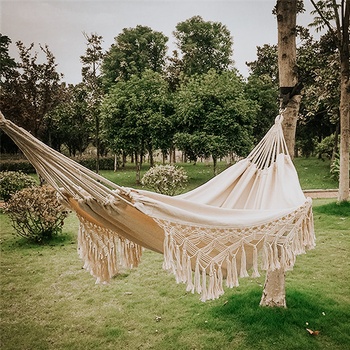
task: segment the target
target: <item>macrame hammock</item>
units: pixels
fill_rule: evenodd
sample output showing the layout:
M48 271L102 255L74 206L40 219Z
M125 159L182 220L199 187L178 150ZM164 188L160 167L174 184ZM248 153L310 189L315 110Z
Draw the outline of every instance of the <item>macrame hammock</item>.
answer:
M57 190L60 202L77 213L80 223L78 238L78 253L84 261L84 267L101 283L105 283L118 273L117 259L122 266L136 267L140 261L143 247L164 254L163 268L174 273L177 281L187 283L187 291L200 292L202 301L217 298L224 293L223 278L227 287L238 286L238 277L249 277L247 270L251 270L251 277L259 277L258 266L258 254L262 251L261 266L263 270L292 269L297 255L315 246L311 198L306 199L301 189L296 171L288 154L281 126L282 114L277 117L273 126L249 155L203 185L188 193L172 197L141 190L121 187L48 147L26 131L7 120L0 113L0 126L15 142L43 178Z

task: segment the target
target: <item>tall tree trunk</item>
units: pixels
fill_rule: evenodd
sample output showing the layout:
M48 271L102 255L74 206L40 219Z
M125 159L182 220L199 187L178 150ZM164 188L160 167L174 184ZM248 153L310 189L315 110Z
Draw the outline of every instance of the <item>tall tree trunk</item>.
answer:
M331 161L331 165L334 162L336 155L338 151L338 144L339 136L340 122L341 121L337 122L336 127L334 143L332 154ZM338 111L338 117L340 118L339 108Z
M142 157L141 155L139 156L137 152L135 152L135 156L136 172L136 184L138 185L140 184L140 180L141 164L141 157ZM138 158L140 157L140 159Z
M342 32L341 30L342 38L339 49L341 66L341 93L339 110L340 112L340 164L339 187L338 202L349 200L349 143L350 133L349 129L350 107L350 47L349 31L350 23L350 0L346 0L346 4L342 14ZM341 32L339 28L337 32Z
M277 12L278 40L278 56L279 74L281 97L281 108L286 108L283 114L283 118L282 126L289 154L293 160L295 143L295 136L297 120L301 98L299 89L297 85L298 81L296 59L296 28L297 0L277 0L276 8ZM263 294L260 303L263 306L271 306L286 307L285 292L285 272L283 269L267 270Z
M340 166L339 183L339 187L338 202L345 201L349 201L349 140L350 136L349 127L349 119L350 115L349 111L350 97L350 82L348 78L342 76L341 89L341 98L339 110L340 110Z
M96 114L95 117L95 134L96 150L97 154L96 155L96 173L99 173L99 169L100 151L100 147L99 130L99 118Z

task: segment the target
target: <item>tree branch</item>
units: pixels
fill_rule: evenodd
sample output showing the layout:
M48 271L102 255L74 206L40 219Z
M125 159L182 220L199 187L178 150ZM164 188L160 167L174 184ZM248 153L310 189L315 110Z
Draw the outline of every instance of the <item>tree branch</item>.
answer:
M338 39L337 36L328 20L326 19L314 1L315 0L310 0L315 9L322 19L329 29L333 36L336 42L338 43Z

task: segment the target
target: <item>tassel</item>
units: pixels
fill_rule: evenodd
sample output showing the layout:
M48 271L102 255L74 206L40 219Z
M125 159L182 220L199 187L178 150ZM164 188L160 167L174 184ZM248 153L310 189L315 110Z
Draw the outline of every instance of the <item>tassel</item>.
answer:
M180 254L180 250L178 245L176 245L176 275L175 273L176 278L176 282L178 283L182 282L182 270Z
M184 247L183 246L182 253L182 277L181 275L182 282L186 283L187 281L187 253Z
M253 251L253 269L252 278L260 277L260 275L258 271L258 255L257 248L254 244Z
M269 269L273 271L274 270L275 270L274 260L274 256L272 246L270 243L268 248L269 254Z
M285 270L287 266L286 261L286 257L285 248L282 244L280 247L281 254L280 261L280 267Z
M165 270L169 270L171 268L170 261L169 241L169 234L165 233L164 246L164 254L163 269Z
M207 295L207 299L213 299L214 301L214 294L215 278L213 270L213 266L211 263L210 268L209 277L208 290Z
M190 257L187 255L186 271L187 277L186 275L187 287L186 291L191 291L193 295L194 291L194 286L192 282L192 276L191 261Z
M249 277L249 276L246 269L246 256L244 246L244 244L242 244L241 260L240 277Z
M202 274L202 285L201 298L200 300L204 302L208 299L207 296L206 278L206 271L203 267Z
M234 287L238 287L239 285L237 272L236 259L236 255L234 255L232 261L232 284Z
M268 270L269 268L269 256L267 244L265 241L263 248L263 262L261 268L263 270Z
M217 284L218 290L218 295L220 295L220 296L224 294L223 285L223 277L222 270L221 266L219 266L218 271L218 286Z
M201 292L200 275L199 263L199 259L197 258L195 270L195 289L198 294L202 293Z
M227 257L226 260L227 272L226 281L225 283L226 287L232 288L233 287L232 274L232 265L230 259L229 261L229 257Z
M279 269L280 267L279 257L277 244L275 241L274 246L274 263L275 269Z

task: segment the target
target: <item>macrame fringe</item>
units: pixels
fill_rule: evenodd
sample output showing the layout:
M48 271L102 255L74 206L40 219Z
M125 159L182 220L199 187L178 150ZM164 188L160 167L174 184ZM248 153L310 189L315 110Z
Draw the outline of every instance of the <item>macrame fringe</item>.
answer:
M288 270L292 270L297 255L304 253L306 249L312 249L315 245L315 239L311 203L309 202L295 212L295 216L290 215L275 225L271 225L268 232L262 236L261 232L257 232L260 236L259 241L252 239L246 242L247 238L241 239L239 245L236 244L234 250L226 249L226 253L222 255L222 260L216 261L208 255L208 249L197 248L195 243L191 243L190 236L183 235L184 226L160 220L155 221L165 230L163 268L174 273L177 283L187 283L186 291L201 293L200 300L205 301L211 299L215 299L224 294L223 283L222 262L226 264L226 279L225 286L230 288L239 286L238 277L248 277L246 248L252 249L252 278L260 277L258 269L258 248L263 250L261 270L273 270L281 268ZM194 228L197 233L202 231L197 227L188 227L189 233ZM192 263L195 259L194 274L192 270ZM203 228L203 236L208 233ZM210 230L209 235L215 235ZM236 263L239 257L239 265Z
M118 260L118 249L120 264L125 267L137 267L141 260L142 251L142 247L128 240L121 237L112 231L92 223L80 216L78 216L80 223L78 234L78 253L80 257L84 262L84 268L92 274L96 279L96 283L108 283L113 276L119 273Z

